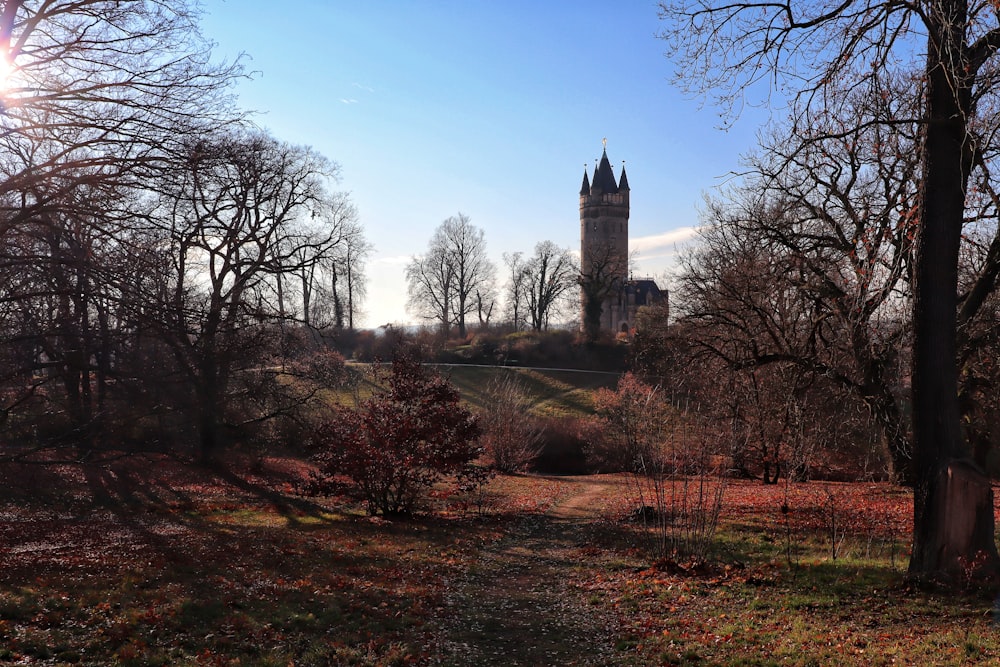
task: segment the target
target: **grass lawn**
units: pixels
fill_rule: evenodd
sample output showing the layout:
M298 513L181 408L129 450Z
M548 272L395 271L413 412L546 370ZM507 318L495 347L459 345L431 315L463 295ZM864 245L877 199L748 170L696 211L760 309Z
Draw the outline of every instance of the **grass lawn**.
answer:
M582 417L593 415L593 391L599 388L614 388L621 374L606 372L551 369L543 370L515 367L465 365L459 364L428 364L432 368L445 377L461 392L463 400L475 409L481 409L488 401L487 388L494 378L512 375L516 377L533 404L533 411L539 415ZM351 363L347 366L355 375L358 387L357 394L362 397L370 395L373 389L368 372L370 364ZM336 394L336 401L350 405L354 395L352 391L341 391Z
M910 587L904 581L912 501L908 492L882 484L815 483L766 487L756 482L731 482L722 519L708 565L694 567L668 561L608 578L600 590L609 590L621 612L620 641L631 645L645 664L712 665L942 665L997 664L1000 659L1000 608L995 606L995 591L976 591L960 596L933 595Z
M135 457L102 468L5 466L0 476L0 664L163 665L340 665L463 664L462 645L509 646L507 655L482 658L481 664L537 664L543 649L561 664L691 665L996 664L1000 659L1000 629L992 591L942 597L909 588L903 579L908 549L909 494L885 485L815 483L766 487L754 482L729 482L721 522L707 565L656 559L651 534L629 516L634 506L625 477L561 478L518 476L496 478L479 503L440 487L423 515L405 522L367 518L358 503L346 497L311 497L299 493L309 468L293 457L235 460L224 470L208 470L157 457ZM503 643L512 609L530 609L533 626L553 628L545 640L528 645L523 632ZM578 638L593 627L585 645Z

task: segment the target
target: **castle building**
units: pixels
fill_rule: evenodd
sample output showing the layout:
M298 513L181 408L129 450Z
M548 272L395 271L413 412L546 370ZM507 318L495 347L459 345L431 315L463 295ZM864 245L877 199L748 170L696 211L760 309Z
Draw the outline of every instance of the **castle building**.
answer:
M590 181L585 167L580 197L581 253L581 324L585 331L599 322L598 330L619 333L628 333L634 324L635 314L639 307L661 302L664 297L653 279L631 279L629 273L628 228L630 205L630 189L623 162L620 177L616 179L607 154L606 147Z

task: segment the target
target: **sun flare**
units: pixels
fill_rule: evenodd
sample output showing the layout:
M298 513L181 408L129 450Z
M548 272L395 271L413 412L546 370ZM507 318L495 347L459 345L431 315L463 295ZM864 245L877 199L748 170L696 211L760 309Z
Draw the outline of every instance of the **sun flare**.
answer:
M0 95L4 94L11 88L13 79L16 72L16 68L8 54L4 53L0 55Z

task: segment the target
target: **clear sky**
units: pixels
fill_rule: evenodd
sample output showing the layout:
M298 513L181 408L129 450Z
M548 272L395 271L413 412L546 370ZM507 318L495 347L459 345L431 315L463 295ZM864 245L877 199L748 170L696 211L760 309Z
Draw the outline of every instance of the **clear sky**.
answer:
M245 51L253 78L238 87L241 106L261 112L256 121L285 142L310 145L342 166L341 189L350 193L374 252L367 266L368 290L363 326L413 321L406 311L405 265L413 255L423 253L436 226L461 211L484 231L490 256L502 272L501 253L521 251L530 256L537 241L549 240L579 250L578 197L585 163L591 176L604 139L617 176L624 159L631 189L630 248L638 252L635 275L662 275L669 267L678 242L689 237L705 192L717 187L739 164L739 156L752 148L762 112L747 113L732 129L722 132L717 111L683 95L669 83L672 64L666 56L655 3L642 0L557 2L530 0L204 0L203 33L217 43L216 57L230 59Z

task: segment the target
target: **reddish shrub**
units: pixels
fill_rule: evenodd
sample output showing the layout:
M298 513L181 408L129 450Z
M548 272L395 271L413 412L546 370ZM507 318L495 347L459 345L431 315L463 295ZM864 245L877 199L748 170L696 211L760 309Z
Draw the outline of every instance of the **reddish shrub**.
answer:
M319 451L314 458L325 476L345 475L355 483L368 503L369 512L398 515L411 513L420 495L443 475L459 469L480 454L475 442L481 432L475 416L460 404L458 391L444 379L430 373L412 358L402 357L394 361L382 388L356 408L338 410L335 417L318 431L316 441Z

